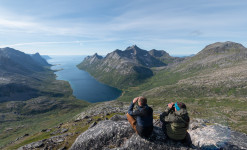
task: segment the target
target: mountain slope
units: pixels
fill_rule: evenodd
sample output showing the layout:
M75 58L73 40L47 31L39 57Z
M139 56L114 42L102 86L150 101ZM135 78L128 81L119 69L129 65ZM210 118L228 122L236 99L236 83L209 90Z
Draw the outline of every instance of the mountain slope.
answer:
M39 54L34 54L35 58L27 54L11 48L0 49L0 149L14 141L17 141L19 136L19 138L29 134L36 133L43 128L48 128L62 122L70 119L70 117L82 111L83 108L89 105L86 101L78 100L72 95L72 90L68 82L60 80L56 80L56 76L52 70L50 70L48 63L40 58Z
M91 107L74 117L73 120L67 122L48 129L43 129L37 133L32 135L22 137L8 147L8 149L13 149L21 147L20 149L34 149L39 146L39 149L43 149L48 147L54 149L68 149L72 150L83 149L109 149L113 150L118 149L156 149L191 149L192 147L188 147L187 145L180 142L176 142L169 139L167 137L163 132L161 126L162 126L158 117L162 109L154 108L154 129L150 138L146 139L142 138L136 134L128 122L125 114L128 110L129 104L131 102L126 103L115 101L111 101L109 102L104 102ZM224 125L216 124L205 119L191 118L189 132L193 144L193 149L246 149L247 145L245 141L247 140L247 134L237 132ZM47 135L45 139L41 136ZM37 140L30 140L35 139Z
M78 66L79 69L82 69L87 71L100 81L113 86L121 88L135 85L140 83L144 80L152 76L153 76L153 72L151 68L156 67L166 66L167 64L158 59L154 55L154 53L141 49L135 45L131 46L132 47L127 47L124 51L118 50L118 49L108 54L104 58L96 54L92 56L86 57ZM169 56L170 60L173 58Z
M231 66L236 63L246 60L247 56L247 49L242 45L238 43L232 42L226 41L228 42L219 42L206 46L204 49L194 56L180 64L176 66L176 69L178 69L181 71L191 70L196 69L201 70L209 68L224 68L228 66Z
M41 71L44 71L44 69L42 65L32 59L32 57L20 51L10 48L6 47L8 48L1 48L0 51L0 69L3 71L11 72L16 73L24 74Z
M0 51L0 72L1 70L0 76L1 80L0 81L0 102L14 100L25 100L42 95L39 91L39 86L40 86L42 81L41 81L43 77L39 76L42 74L47 74L47 72L51 72L48 69L44 68L44 64L49 64L44 60L42 63L38 61L36 61L41 59L36 55L33 57L37 60L34 60L31 56L17 50L10 48L1 48Z
M148 53L157 59L165 63L166 64L172 64L174 63L183 61L185 58L173 57L169 55L166 51L162 50L159 50L153 49L149 51L150 52Z
M225 97L230 96L243 97L247 96L247 92L245 91L247 83L247 68L245 67L247 64L247 49L240 44L232 42L225 42L221 43L216 43L209 45L197 54L194 56L186 59L180 63L175 64L159 72L157 72L155 76L142 85L150 89L145 91L146 95L148 93L159 97L166 93L166 96L177 97L215 97L220 95Z
M46 58L49 58L49 56L47 57L47 55L44 59L43 57L40 57L42 56L38 53L34 53L36 54L32 54L31 56L33 59L35 61L41 65L44 66L51 66L46 60L45 58Z

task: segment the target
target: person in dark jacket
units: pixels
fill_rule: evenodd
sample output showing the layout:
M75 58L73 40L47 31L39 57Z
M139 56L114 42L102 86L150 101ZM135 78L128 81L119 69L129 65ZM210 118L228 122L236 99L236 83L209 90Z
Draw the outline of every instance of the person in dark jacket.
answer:
M153 128L153 109L147 105L147 99L144 97L137 97L135 98L134 98L130 106L127 114L127 118L131 125L134 130L142 137L147 138L152 134ZM137 110L133 111L133 110L135 103L138 103Z
M177 141L181 141L187 144L191 144L190 137L187 131L189 127L189 125L190 119L186 109L186 105L183 103L179 102L173 103L173 102L168 104L166 109L160 116L160 120L162 123L162 128L165 134L171 139Z

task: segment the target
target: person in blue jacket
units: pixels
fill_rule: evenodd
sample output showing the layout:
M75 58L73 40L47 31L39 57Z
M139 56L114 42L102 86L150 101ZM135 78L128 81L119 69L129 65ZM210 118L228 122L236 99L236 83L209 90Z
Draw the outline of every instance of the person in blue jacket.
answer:
M144 138L148 138L152 133L153 129L153 109L147 105L147 100L145 97L141 97L141 96L133 99L132 103L131 103L127 114L127 118L130 123L132 127L136 132L139 135ZM137 102L138 103L137 110L133 111L134 106Z

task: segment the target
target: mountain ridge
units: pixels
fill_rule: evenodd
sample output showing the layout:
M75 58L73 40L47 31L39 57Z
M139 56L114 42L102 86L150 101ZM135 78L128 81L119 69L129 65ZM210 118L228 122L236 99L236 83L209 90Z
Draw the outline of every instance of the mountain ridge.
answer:
M105 57L101 57L95 54L96 55L86 57L81 63L76 66L80 69L86 70L100 81L110 85L114 86L123 85L119 88L130 86L141 82L146 79L150 77L154 74L152 70L153 67L162 67L168 65L161 59L157 59L157 56L151 55L149 51L141 49L135 45L127 47L124 51L117 49L112 52L107 54ZM169 57L170 61L178 60L178 58L173 59L173 57L167 55L167 53L162 51L161 55L167 58ZM113 79L111 81L108 79Z

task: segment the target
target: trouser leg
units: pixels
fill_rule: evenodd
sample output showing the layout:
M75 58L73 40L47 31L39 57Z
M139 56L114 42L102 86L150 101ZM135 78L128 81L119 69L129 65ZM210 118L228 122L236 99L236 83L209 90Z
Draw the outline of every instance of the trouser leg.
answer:
M187 146L191 146L192 145L192 141L189 133L187 131L185 139L183 141L186 145Z
M128 120L132 127L135 131L136 132L137 132L136 127L136 122L135 118L130 115L127 113L126 115Z

